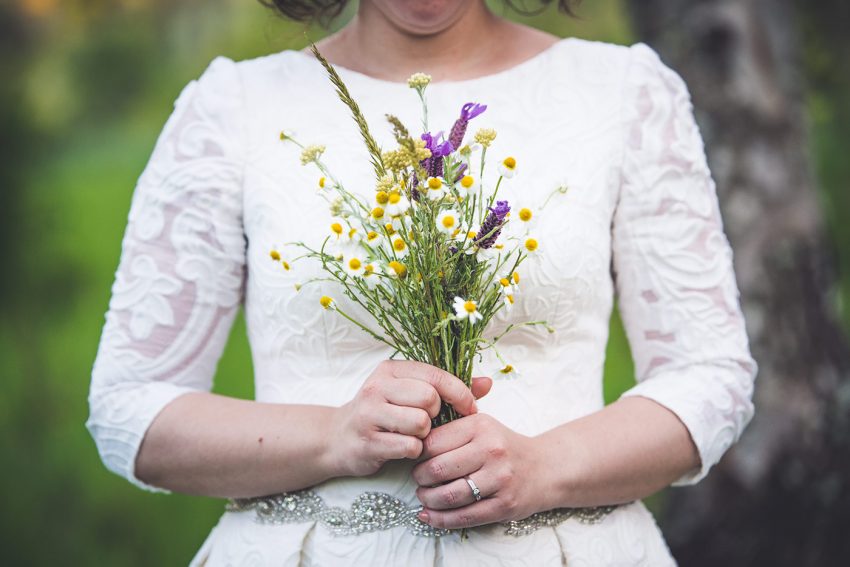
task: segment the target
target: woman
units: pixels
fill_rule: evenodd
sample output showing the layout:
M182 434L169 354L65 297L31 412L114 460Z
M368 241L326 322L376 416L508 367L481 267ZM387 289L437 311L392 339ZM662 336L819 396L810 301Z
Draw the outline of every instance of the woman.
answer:
M280 142L280 130L294 130L307 142L327 143L326 160L352 191L369 196L374 190L365 148L319 63L306 53L289 51L238 64L220 57L181 94L135 192L121 259L92 380L88 426L107 467L145 489L231 498L230 506L191 563L195 565L449 565L674 564L663 538L640 499L668 486L698 483L738 437L754 413L751 398L757 365L750 355L731 260L709 171L685 84L643 43L628 47L556 37L500 19L481 0L361 0L355 19L318 47L336 65L383 147L391 147L391 132L379 126L388 111L416 125L418 104L404 79L416 71L429 72L430 123L451 126L462 103L472 100L488 104L487 114L476 120L499 131L488 155L515 155L521 174L504 189L512 199L539 203L559 185L570 190L550 202L538 227L542 256L527 267L516 306L499 324L544 318L556 329L552 335L529 329L510 334L501 350L523 371L516 379L477 378L470 393L457 378L423 363L386 360L392 353L335 314L316 308L326 284L298 287L321 268L283 269L267 257L275 242L321 240L329 217L314 194L315 173L298 165L297 147ZM257 402L210 394L212 376L237 309L244 302L253 356ZM633 353L639 383L616 402L603 408L601 381L608 324L615 289ZM431 431L440 398L466 417ZM313 2L274 2L288 15L311 18ZM488 353L476 373L494 375L499 367Z

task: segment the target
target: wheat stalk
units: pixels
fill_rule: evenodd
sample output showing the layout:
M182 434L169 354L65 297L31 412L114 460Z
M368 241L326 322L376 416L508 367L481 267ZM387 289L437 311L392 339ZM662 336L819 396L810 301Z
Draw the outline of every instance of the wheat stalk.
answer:
M350 110L368 150L377 179L382 178L386 173L381 154L380 148L370 132L365 118L360 110L358 105L349 92L345 84L335 69L324 57L320 52L314 43L311 43L311 51L328 73L330 79L336 88L337 95L340 99Z

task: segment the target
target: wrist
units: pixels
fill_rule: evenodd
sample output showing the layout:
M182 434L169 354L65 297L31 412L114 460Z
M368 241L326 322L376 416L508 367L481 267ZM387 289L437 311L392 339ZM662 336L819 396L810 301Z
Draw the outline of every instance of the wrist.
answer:
M538 506L540 510L547 510L556 508L581 506L581 488L587 463L580 441L569 430L558 428L532 438L540 490L538 492L540 500Z
M323 472L326 479L344 476L349 474L346 468L347 461L339 444L343 430L342 426L344 407L323 407L316 420L319 435L318 444L319 448L318 461L320 468Z

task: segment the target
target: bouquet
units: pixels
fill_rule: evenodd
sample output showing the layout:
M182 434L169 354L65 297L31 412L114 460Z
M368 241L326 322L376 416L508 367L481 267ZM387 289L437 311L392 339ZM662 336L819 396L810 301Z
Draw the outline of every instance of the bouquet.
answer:
M325 276L310 281L337 281L343 293L372 317L370 321L357 320L339 306L333 296L321 296L320 305L349 321L406 359L428 363L446 370L470 386L474 360L484 349L494 349L505 375L514 373L513 366L503 359L496 346L499 340L519 325L540 325L553 332L544 320L513 323L496 336L486 337L487 325L501 309L510 310L521 287L520 267L527 257L539 254L541 242L529 229L539 211L528 207L513 211L509 202L498 198L500 185L517 173L517 161L511 156L499 161L497 181L491 190L484 182L488 149L496 136L494 129L480 129L473 135L474 143L464 143L469 122L486 111L486 104L465 103L447 136L429 131L426 92L431 77L417 72L407 82L421 102L423 133L415 137L396 116L386 115L398 147L383 152L374 139L360 109L336 71L313 45L313 53L325 68L340 100L349 108L367 148L375 176L375 191L370 200L348 191L322 160L325 145L304 145L285 131L280 138L301 148L301 163L319 169L319 193L329 202L332 217L327 236L322 243L290 242L304 251L297 259L311 258L320 262ZM453 408L444 403L433 425L438 426L458 417ZM290 269L280 250L272 249L270 258ZM550 195L567 192L562 186Z

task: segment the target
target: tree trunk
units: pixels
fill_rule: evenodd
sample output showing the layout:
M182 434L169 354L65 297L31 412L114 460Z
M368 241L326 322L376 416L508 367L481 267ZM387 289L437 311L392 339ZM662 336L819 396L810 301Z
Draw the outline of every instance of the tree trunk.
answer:
M735 252L735 266L753 353L760 366L755 395L756 414L741 440L703 482L693 488L669 490L661 523L674 554L683 565L847 565L850 560L850 349L837 317L836 257L827 238L808 154L801 44L791 0L630 0L630 9L639 38L654 47L669 66L677 70L689 85L718 191L726 230Z

